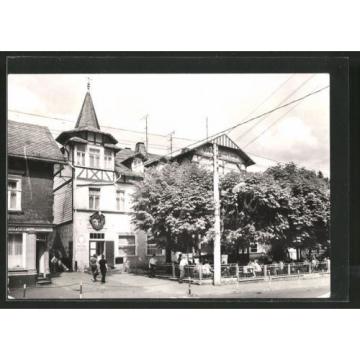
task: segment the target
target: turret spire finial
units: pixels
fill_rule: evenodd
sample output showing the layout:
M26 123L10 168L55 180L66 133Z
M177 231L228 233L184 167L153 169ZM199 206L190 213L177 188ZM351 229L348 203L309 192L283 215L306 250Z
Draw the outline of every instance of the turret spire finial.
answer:
M93 80L89 77L87 77L87 89L89 93L91 85L91 80Z

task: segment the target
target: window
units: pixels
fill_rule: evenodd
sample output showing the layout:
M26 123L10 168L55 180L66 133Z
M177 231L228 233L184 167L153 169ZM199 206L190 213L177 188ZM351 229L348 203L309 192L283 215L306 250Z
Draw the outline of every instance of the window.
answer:
M89 209L91 209L98 210L100 206L100 189L94 188L89 188Z
M111 150L107 149L105 149L104 154L104 167L107 169L113 169L112 152Z
M138 158L134 158L133 162L132 163L132 170L135 172L139 173L143 173L144 171L144 165L142 160Z
M159 248L157 244L153 243L147 243L147 254L148 256L152 256L154 253L156 256L160 256L163 255L163 249Z
M10 178L8 181L8 210L21 210L21 178Z
M253 243L255 244L251 244L250 248L250 252L253 253L257 253L258 250L257 243Z
M101 144L102 142L102 135L100 134L96 134L96 141L95 139L96 142Z
M116 193L116 209L119 211L125 211L125 191L121 190L117 190Z
M90 167L97 168L101 167L100 166L100 149L94 148L90 148L89 151Z
M95 137L94 133L88 133L88 140L92 142L95 142Z
M77 145L76 158L76 165L83 166L85 166L85 157L86 149L85 145Z
M104 233L90 233L90 239L104 239Z
M21 233L19 234L8 234L8 267L11 268L19 268L23 267L23 244L22 235Z
M119 256L135 256L136 254L136 247L135 236L127 236L119 235L118 239L118 250Z
M47 241L47 233L37 233L36 236L36 240L39 241Z

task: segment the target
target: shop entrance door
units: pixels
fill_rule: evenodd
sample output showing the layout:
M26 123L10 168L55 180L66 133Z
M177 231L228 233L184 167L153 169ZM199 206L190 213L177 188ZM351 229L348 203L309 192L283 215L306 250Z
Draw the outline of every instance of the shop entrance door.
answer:
M45 274L45 257L46 245L45 241L37 240L36 243L36 269L38 274Z
M89 246L89 259L90 261L90 257L95 254L98 258L99 255L105 255L105 241L90 241Z

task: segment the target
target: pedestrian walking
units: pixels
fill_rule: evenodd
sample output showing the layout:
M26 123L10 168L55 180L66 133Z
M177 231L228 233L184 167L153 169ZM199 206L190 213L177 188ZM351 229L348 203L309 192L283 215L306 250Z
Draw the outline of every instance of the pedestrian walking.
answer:
M101 261L100 259L99 264L101 275L101 282L104 283L105 283L105 279L107 271L107 260L106 262L105 258L103 254L101 257Z
M90 258L90 267L93 278L92 280L95 282L98 280L96 279L99 273L98 271L97 258L96 254L93 254Z
M154 277L155 275L155 270L157 261L154 253L149 260L149 277Z

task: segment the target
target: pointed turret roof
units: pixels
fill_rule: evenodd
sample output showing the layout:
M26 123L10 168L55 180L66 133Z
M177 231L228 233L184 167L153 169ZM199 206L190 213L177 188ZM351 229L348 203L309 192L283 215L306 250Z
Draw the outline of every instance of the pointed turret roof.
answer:
M87 91L82 106L80 113L75 126L76 129L82 129L89 130L93 129L100 130L100 127L97 118L91 95L89 91Z
M89 90L90 87L88 83L88 90L85 96L77 121L73 130L64 131L58 135L56 139L59 143L63 145L70 140L79 142L79 138L86 139L86 133L90 132L95 133L99 133L105 135L107 140L106 141L107 145L114 145L118 143L118 142L111 133L104 132L101 130L99 124L96 114L93 102ZM80 141L83 142L84 140Z

